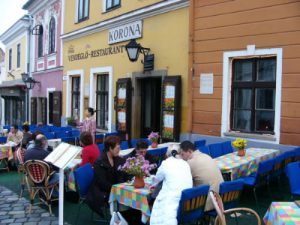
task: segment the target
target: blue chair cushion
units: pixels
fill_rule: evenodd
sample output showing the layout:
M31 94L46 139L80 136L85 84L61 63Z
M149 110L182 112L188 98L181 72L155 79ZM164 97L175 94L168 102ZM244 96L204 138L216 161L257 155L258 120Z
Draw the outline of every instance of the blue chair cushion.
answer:
M256 176L249 175L251 176L244 177L242 178L245 185L251 186L255 185L256 180Z

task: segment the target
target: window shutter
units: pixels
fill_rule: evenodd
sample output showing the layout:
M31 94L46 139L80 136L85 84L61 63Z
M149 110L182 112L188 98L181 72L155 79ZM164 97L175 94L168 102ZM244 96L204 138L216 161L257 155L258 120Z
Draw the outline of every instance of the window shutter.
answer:
M36 124L37 122L37 98L35 97L31 97L31 124Z
M45 126L47 123L47 99L46 97L42 97L41 100L41 110L42 118L42 122Z
M131 79L129 78L122 78L117 80L116 87L115 105L116 115L116 129L120 135L122 139L130 139L131 129L131 102L132 88Z
M57 126L61 126L61 122L62 106L62 100L61 102L62 96L62 92L60 91L54 91L53 94L53 125Z
M180 114L181 100L181 76L168 76L163 79L162 94L162 101L161 132L161 137L163 142L174 141L179 141L180 131L180 120L181 112Z

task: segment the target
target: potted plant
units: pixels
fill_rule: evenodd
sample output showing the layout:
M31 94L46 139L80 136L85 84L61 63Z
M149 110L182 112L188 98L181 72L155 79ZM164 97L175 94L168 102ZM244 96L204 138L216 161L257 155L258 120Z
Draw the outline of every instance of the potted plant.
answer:
M158 132L154 132L152 131L148 136L148 138L151 142L152 143L151 146L153 148L157 148L158 144L158 138L160 137Z
M246 153L245 148L247 145L247 140L239 138L236 139L236 140L232 142L233 147L237 148L238 149L237 154L239 156L245 156Z
M77 126L77 122L74 117L67 117L67 124L70 126L76 127Z
M139 156L127 158L125 164L119 166L118 170L126 172L126 173L134 176L134 183L133 183L135 188L142 188L145 186L144 177L146 176L150 176L150 171L155 168L156 168L156 164L150 164L148 160L145 160L143 156L139 155Z

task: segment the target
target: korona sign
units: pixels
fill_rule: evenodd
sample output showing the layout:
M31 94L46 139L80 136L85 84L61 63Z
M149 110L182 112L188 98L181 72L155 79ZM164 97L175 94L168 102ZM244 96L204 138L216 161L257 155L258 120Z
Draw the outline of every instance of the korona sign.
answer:
M125 51L125 47L124 45L120 45L118 46L114 46L106 48L99 49L93 50L87 50L84 52L69 55L68 58L69 61L73 61L84 60L90 58L106 56L111 55L122 53Z
M109 30L108 41L109 44L112 44L138 38L142 37L142 21L137 21L132 23L117 27Z

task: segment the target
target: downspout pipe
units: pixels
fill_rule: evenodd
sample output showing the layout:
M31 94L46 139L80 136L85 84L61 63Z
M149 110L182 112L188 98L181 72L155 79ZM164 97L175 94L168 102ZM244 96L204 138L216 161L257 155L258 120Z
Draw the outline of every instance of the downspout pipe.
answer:
M193 89L194 69L194 20L194 16L195 0L190 0L189 11L189 42L188 63L188 108L187 127L188 139L191 139L192 130L193 116Z

